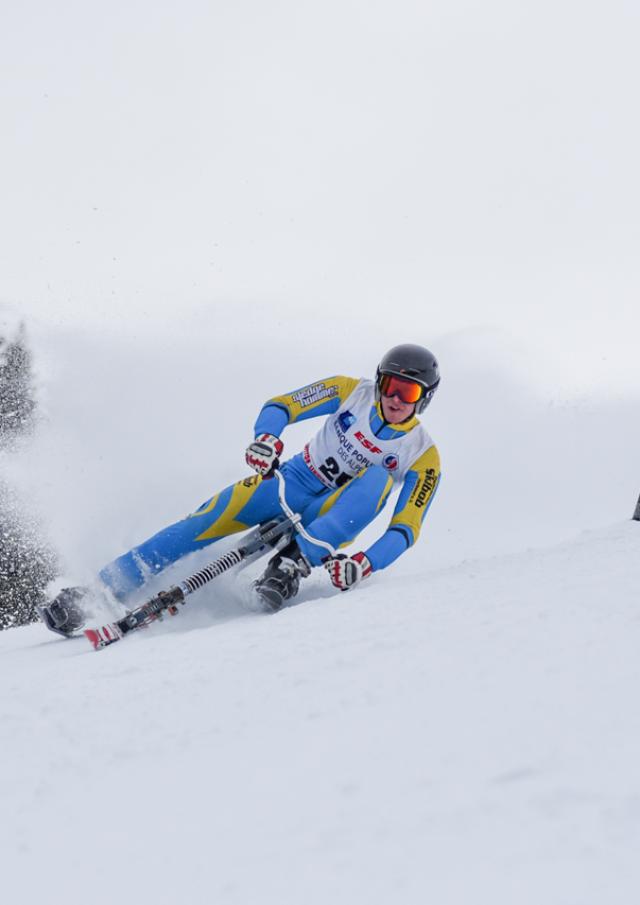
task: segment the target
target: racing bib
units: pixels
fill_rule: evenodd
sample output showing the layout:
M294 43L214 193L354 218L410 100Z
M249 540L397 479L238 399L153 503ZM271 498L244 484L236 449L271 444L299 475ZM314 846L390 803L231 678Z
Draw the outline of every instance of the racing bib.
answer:
M371 427L370 417L375 405L375 386L373 381L362 379L336 413L328 417L321 430L306 446L303 453L305 462L312 472L328 488L339 488L356 476L363 469L378 465L384 468L396 482L401 482L416 459L434 443L420 422L411 430L405 432L395 431L392 439L381 439ZM394 427L383 423L382 427L387 429Z

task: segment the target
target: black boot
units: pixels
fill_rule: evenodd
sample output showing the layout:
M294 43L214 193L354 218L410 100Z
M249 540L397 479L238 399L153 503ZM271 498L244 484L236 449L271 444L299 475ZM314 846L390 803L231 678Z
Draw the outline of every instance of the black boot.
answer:
M293 540L271 559L264 573L254 584L254 588L265 610L276 613L282 606L285 600L291 599L297 594L299 589L300 579L309 575L312 569L306 558L299 548L295 540Z
M69 637L76 631L82 628L85 622L84 614L79 602L88 594L87 588L76 587L63 589L50 604L37 607L42 620L48 629L65 637Z

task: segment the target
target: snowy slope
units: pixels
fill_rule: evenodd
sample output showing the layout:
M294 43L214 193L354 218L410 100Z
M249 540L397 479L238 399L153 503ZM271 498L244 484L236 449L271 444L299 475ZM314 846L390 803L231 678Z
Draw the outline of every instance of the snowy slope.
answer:
M193 599L179 617L97 654L83 641L58 640L36 625L0 635L2 754L0 856L7 901L103 902L204 903L477 903L533 905L628 905L640 896L640 740L637 588L640 584L639 526L630 522L580 536L555 548L480 560L415 575L382 574L351 595L332 594L320 575L311 578L300 602L272 618L245 614L234 600L230 585Z

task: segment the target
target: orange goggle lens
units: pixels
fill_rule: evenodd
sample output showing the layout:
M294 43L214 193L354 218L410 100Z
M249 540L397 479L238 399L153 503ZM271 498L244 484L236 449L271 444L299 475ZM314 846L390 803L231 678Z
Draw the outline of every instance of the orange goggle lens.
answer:
M379 388L382 395L390 397L397 396L406 404L414 404L418 402L424 393L424 388L419 384L413 381L392 375L383 374L380 379Z

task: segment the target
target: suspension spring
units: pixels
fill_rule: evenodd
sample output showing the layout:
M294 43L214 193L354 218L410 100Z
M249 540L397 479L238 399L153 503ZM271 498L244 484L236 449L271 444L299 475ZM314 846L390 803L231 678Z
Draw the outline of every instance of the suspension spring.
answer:
M225 554L215 561L196 573L190 576L181 583L180 587L186 595L194 592L212 580L225 572L242 561L244 557L236 549Z

